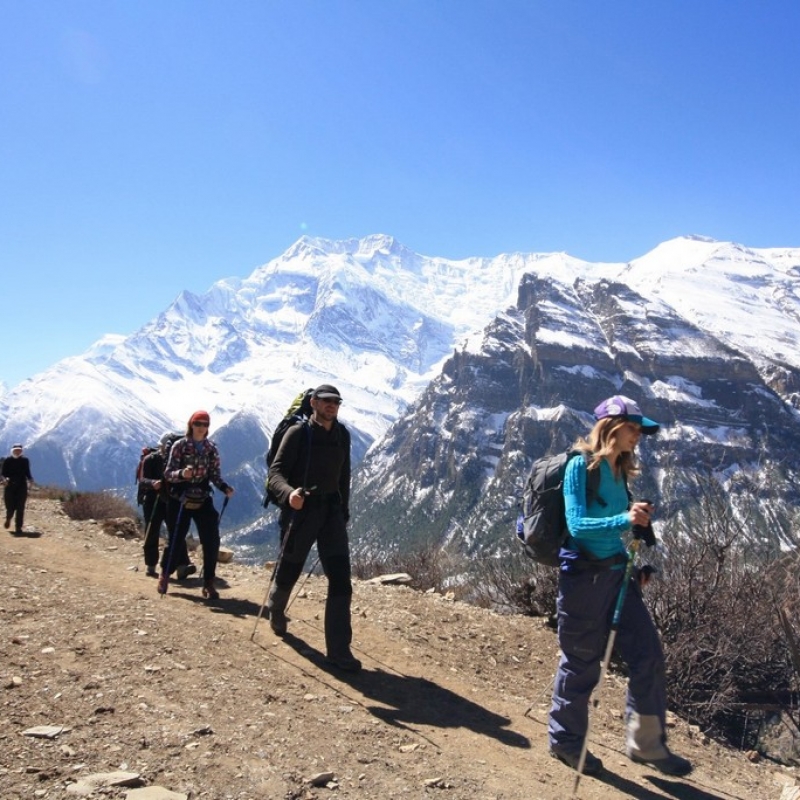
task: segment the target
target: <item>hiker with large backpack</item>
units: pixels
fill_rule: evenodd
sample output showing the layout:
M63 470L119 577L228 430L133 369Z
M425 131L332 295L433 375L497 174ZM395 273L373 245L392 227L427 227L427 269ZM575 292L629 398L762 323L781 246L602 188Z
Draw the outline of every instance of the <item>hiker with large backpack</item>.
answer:
M352 628L350 611L352 594L350 557L348 535L351 459L349 430L337 420L342 397L334 386L325 383L314 390L310 400L312 411L310 419L289 428L284 435L270 468L268 482L271 491L280 506L281 555L277 564L267 603L271 628L276 635L286 635L288 620L285 613L292 589L299 578L311 548L316 541L321 565L328 581L324 626L327 662L344 671L358 671L362 664L351 653Z
M603 672L605 646L609 640L628 666L629 679L626 705L627 753L633 762L646 763L668 775L681 776L691 771L691 763L666 748L666 684L664 658L657 630L642 599L642 588L650 573L631 569L636 547L627 552L621 536L632 530L649 544L655 541L651 525L652 505L646 501L631 502L627 481L639 473L634 451L641 435L654 435L660 426L643 415L638 405L627 397L615 396L601 402L594 411L596 423L586 439L579 439L574 446L581 456L569 459L564 470L563 495L568 535L559 553L558 634L561 656L555 680L548 728L551 754L580 773L595 775L602 771L602 761L587 750L589 699ZM597 472L596 493L587 499L589 476Z
M167 593L169 575L175 561L175 550L185 538L192 520L196 525L203 553L203 597L213 600L220 598L215 582L220 543L219 526L220 515L213 504L211 484L216 487L226 496L225 504L234 492L233 488L222 479L219 453L215 443L208 438L210 419L208 412L200 410L190 416L185 436L173 443L163 476L169 484L168 523L169 543L162 556L162 573L157 587L160 594Z
M168 523L167 514L169 495L169 485L164 479L164 471L173 443L182 437L182 433L166 432L161 437L158 448L153 450L144 458L139 475L139 486L144 524L143 554L148 577L158 578L157 566L159 561L159 543L162 525ZM185 539L175 542L172 562L173 568L181 580L196 572L196 568L190 561Z
M314 391L312 387L301 392L294 398L284 416L278 423L273 432L265 459L268 473L287 430L297 424L307 421L311 416L313 412L310 401ZM279 505L279 500L271 489L268 475L265 484L265 494L262 504L264 508L268 507L270 502Z

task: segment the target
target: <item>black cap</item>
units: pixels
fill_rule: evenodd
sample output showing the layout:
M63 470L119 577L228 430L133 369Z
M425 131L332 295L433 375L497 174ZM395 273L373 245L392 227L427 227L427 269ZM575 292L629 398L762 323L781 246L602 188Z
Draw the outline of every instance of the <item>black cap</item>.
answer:
M337 388L328 384L323 384L314 389L312 397L322 399L337 399L341 400L341 396Z

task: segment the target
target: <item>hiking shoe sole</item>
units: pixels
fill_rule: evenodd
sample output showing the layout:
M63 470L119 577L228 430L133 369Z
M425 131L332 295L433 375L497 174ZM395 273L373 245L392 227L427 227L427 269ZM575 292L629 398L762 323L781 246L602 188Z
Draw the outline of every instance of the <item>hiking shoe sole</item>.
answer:
M215 600L219 599L219 594L215 587L213 583L206 583L202 590L202 595L203 597L211 600Z
M603 771L603 765L602 761L587 750L582 775L591 776L595 776L599 774ZM580 759L580 753L561 753L551 749L549 752L552 757L569 767L577 771Z
M176 569L176 576L178 580L185 580L189 576L196 573L197 569L193 563L188 565L182 565Z
M284 614L277 614L274 612L270 612L269 616L270 626L274 634L281 637L287 635L288 619Z
M671 753L666 758L647 760L630 753L629 757L633 763L649 766L663 774L675 777L681 777L689 774L693 770L693 766L689 760L675 754Z
M339 657L326 656L325 661L328 664L344 671L351 672L357 672L361 670L362 666L361 661L351 655L347 656Z

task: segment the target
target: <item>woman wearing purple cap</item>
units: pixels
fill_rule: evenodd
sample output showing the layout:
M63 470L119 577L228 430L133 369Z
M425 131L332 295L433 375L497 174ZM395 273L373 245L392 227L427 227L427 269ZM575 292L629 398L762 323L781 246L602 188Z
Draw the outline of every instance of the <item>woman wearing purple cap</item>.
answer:
M648 529L653 508L648 502L631 502L627 483L639 473L634 451L641 435L656 434L660 425L644 416L633 399L616 395L603 401L595 410L596 423L586 439L579 439L574 448L584 455L569 460L564 478L565 511L569 535L560 553L559 589L557 605L559 642L562 654L555 680L549 723L550 754L577 769L587 733L589 699L601 675L601 665L628 559L622 536L636 526ZM629 681L626 705L627 753L634 762L650 764L664 774L678 776L688 774L692 768L690 761L672 753L666 746L666 688L664 659L657 631L642 599L640 580L630 578L616 631L615 648L629 668ZM603 769L601 760L587 751L583 767L584 774L596 775ZM587 471L600 471L598 491L587 497Z

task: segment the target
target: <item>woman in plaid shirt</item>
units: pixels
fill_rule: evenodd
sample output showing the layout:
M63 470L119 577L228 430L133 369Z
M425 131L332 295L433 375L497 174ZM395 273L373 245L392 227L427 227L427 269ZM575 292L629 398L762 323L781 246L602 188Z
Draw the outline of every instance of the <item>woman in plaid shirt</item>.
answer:
M214 600L220 596L215 586L215 574L220 544L219 527L219 514L213 504L211 484L215 486L229 498L235 490L222 479L219 453L217 447L208 437L210 418L208 412L200 410L194 413L189 420L186 435L173 444L163 477L169 484L169 498L167 514L170 541L162 556L162 573L157 587L160 594L166 593L168 584L174 542L185 538L192 520L195 521L203 553L203 597Z

